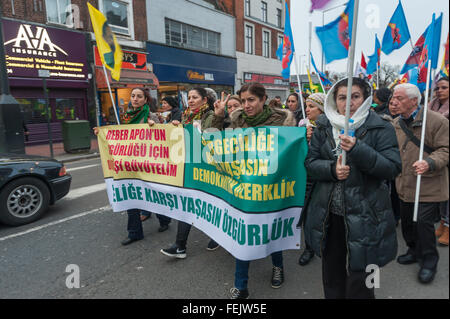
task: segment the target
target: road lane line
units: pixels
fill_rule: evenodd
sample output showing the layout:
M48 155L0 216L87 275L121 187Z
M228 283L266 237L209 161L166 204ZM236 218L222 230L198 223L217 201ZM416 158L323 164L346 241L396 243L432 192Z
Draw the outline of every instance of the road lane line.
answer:
M91 164L93 165L88 165L80 167L73 168L67 169L66 170L67 172L71 172L83 169L99 166L101 166L101 164Z
M70 200L77 199L77 198L97 192L106 190L106 185L103 181L102 183L84 187L79 188L72 190L70 190L68 194L60 200Z
M98 208L69 217L56 221L47 224L32 228L28 230L14 234L10 235L0 238L0 242L9 239L17 237L37 231L45 228L65 222L71 220L85 216L90 214L102 212L106 210L110 210L112 206L109 205Z

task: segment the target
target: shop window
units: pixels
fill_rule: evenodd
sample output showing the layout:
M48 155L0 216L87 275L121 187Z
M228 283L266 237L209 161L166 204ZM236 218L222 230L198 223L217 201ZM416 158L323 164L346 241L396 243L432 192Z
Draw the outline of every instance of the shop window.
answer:
M47 21L50 22L60 24L69 24L73 21L68 21L67 17L72 14L71 13L72 8L71 4L71 0L45 0L47 16Z
M111 28L113 32L122 34L132 36L132 27L133 29L132 20L132 11L131 0L120 0L122 1L114 0L103 0L99 3L102 4L102 11L106 17Z
M45 99L22 99L18 98L17 100L19 104L24 117L24 122L27 124L32 124L47 123L47 109ZM50 120L51 118L51 112L50 114Z
M75 120L76 118L76 109L75 100L71 99L56 99L56 103L55 114L56 118L58 121L69 120Z

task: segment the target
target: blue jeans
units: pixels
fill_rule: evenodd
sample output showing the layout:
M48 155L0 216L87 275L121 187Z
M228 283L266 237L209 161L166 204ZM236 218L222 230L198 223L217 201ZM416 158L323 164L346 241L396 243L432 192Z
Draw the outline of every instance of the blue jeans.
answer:
M128 233L128 238L133 239L141 239L144 237L142 223L140 216L141 210L137 209L131 209L127 211L128 215L128 223L127 227Z
M237 259L236 259L235 282L235 287L240 290L248 289L247 288L248 280L248 276L250 261L244 261ZM283 268L283 258L282 251L278 251L271 254L273 266Z

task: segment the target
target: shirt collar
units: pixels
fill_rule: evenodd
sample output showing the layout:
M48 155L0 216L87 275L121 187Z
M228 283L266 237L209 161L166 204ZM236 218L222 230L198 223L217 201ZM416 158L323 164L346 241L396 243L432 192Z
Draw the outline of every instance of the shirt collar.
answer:
M421 107L419 104L418 106L414 112L408 117L410 118L406 118L401 115L400 114L400 118L404 119L407 120L405 119L410 119L415 120L415 119L421 108Z

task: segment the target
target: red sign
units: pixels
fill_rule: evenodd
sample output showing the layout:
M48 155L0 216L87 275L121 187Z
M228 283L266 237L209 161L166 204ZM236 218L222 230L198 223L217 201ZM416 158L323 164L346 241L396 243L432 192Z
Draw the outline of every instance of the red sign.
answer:
M122 69L141 70L146 71L147 60L146 53L144 53L128 51L123 50L123 56ZM97 48L95 45L95 65L98 66L102 66L100 56Z
M257 82L263 84L268 84L282 86L289 86L289 80L285 79L280 76L275 76L259 74L251 73L244 73L244 82Z

